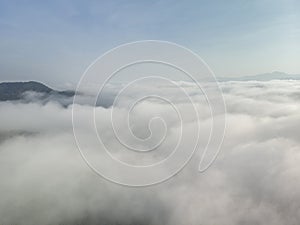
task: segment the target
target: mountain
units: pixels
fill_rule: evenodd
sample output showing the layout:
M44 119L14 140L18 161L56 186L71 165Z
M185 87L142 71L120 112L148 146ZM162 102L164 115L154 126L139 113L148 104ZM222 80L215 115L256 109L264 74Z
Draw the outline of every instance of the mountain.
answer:
M60 101L62 99L70 98L74 96L75 92L73 91L58 91L51 88L41 83L34 81L30 81L26 82L6 82L0 83L0 101L13 101L22 100L27 102L33 100L31 101L38 100L43 101L43 102L51 100L56 100Z
M292 75L293 74L287 74L283 72L281 72L276 71L271 73L267 73L256 75L247 76L235 77L221 77L217 79L220 81L258 81L262 81L279 80L300 80L300 75L296 74Z

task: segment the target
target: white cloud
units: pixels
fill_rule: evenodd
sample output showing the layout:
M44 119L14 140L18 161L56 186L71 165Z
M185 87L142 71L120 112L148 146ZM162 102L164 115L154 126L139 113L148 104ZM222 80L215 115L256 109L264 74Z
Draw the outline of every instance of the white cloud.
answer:
M0 103L0 179L0 224L154 224L184 225L189 224L222 224L226 225L239 224L254 224L291 225L298 224L300 220L300 173L299 100L300 81L270 81L266 82L225 82L221 84L227 105L228 115L226 138L220 155L211 168L202 174L198 174L199 153L183 171L167 182L147 188L128 188L113 184L95 175L86 165L77 150L72 131L71 114L71 107L65 108L51 102L45 105L14 103ZM149 135L147 128L150 114L159 112L165 119L171 130L165 144L161 146L159 154L154 152L142 158L133 153L127 154L110 131L110 108L97 108L97 120L102 129L106 146L115 149L114 155L131 162L148 163L167 156L177 138L178 125L176 116L169 106L161 102L147 100L133 110L134 133L143 137ZM171 99L184 111L189 103L172 88L141 87L122 97L115 111L117 118L122 121L124 117L123 111L126 104L142 90L144 94L155 92L160 92ZM197 102L203 132L209 127L209 112L199 92L192 85L182 84ZM97 149L98 143L92 141L89 121L81 121L80 132L87 142L91 142ZM191 116L186 119L187 134L192 133L195 117ZM84 116L91 106L81 104L78 108ZM106 105L111 105L113 99L107 90ZM121 126L119 130L125 132L124 139L129 138L125 128ZM201 145L205 142L205 133L201 133ZM157 140L155 136L161 133L155 132L153 141ZM116 92L116 86L109 91Z

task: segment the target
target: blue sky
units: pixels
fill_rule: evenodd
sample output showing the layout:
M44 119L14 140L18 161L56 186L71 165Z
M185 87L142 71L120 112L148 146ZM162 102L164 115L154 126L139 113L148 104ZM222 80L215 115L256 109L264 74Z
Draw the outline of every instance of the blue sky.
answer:
M238 76L256 74L277 71L283 71L289 73L300 73L300 1L294 0L272 0L190 1L165 0L155 1L72 1L68 0L38 1L26 1L0 0L0 80L26 80L31 79L43 81L55 85L59 84L76 83L88 65L97 57L113 47L128 42L146 39L156 39L170 41L186 46L201 56L209 65L217 76Z

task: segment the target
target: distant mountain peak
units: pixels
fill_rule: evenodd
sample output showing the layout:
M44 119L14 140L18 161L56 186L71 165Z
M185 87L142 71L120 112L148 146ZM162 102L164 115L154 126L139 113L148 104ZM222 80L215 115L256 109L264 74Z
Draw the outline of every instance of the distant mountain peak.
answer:
M300 75L296 74L288 74L284 72L278 71L272 71L274 72L261 74L255 75L246 76L234 77L221 77L217 79L220 81L252 81L250 80L257 81L261 81L280 80L300 80Z
M280 71L274 71L270 73L273 74L286 74L287 76L287 73Z
M35 81L27 81L25 82L6 82L0 83L0 101L8 101L25 100L29 100L27 99L26 98L26 93L36 93L38 94L40 99L42 100L49 99L53 99L53 97L59 98L66 97L73 97L75 93L73 92L75 91L58 91L51 88L42 83Z

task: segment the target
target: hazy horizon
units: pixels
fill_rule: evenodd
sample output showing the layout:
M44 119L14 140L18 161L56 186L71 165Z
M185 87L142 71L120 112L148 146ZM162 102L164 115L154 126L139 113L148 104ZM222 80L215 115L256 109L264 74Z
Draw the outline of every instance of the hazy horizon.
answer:
M124 43L148 39L171 41L187 47L204 59L218 77L255 75L275 71L280 71L290 74L300 74L300 65L298 61L300 57L300 1L293 0L283 1L279 0L231 1L218 1L214 2L206 1L172 1L168 0L160 1L93 1L85 2L68 0L62 1L38 2L32 1L0 1L0 80L39 80L55 86L60 85L65 86L69 83L77 83L79 79L89 64L107 51Z

